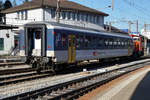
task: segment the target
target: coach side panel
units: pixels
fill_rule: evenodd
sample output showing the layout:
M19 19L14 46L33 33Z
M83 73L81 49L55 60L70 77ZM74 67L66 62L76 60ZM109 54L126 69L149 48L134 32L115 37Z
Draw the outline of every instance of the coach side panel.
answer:
M20 49L20 56L25 56L25 50L24 37L24 30L21 30L20 33L20 38L19 43L20 47L19 45Z
M55 33L53 29L47 29L46 34L46 43L45 41L46 45L46 51L47 57L54 57L54 37Z

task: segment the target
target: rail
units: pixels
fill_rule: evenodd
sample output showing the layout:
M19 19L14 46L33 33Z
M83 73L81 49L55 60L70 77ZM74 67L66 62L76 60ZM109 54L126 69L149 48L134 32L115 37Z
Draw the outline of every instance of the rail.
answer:
M138 69L144 66L149 64L150 59L145 60L139 61L135 63L126 64L122 65L122 67L111 70L106 72L102 72L94 73L94 74L83 77L73 80L61 83L51 86L44 88L39 89L27 92L18 94L18 95L13 96L4 98L2 99L9 99L13 100L17 99L22 100L39 99L44 100L42 99L51 100L60 100L58 99L65 100L69 100L74 98L78 98L78 96L87 92L95 88L112 80L125 74Z

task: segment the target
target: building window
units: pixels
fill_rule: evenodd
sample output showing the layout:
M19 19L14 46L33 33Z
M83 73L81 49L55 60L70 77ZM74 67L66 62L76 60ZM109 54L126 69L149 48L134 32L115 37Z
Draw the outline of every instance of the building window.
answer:
M66 18L66 14L67 13L63 12L60 14L62 15L62 19L65 19Z
M60 19L64 19L62 17L62 13L64 12L60 12Z
M72 20L75 20L75 14L76 13L72 12Z
M26 9L25 11L23 11L17 12L17 19L26 20L27 20L28 16L28 13Z
M71 12L67 12L67 18L70 19L71 17Z
M20 19L20 12L17 12L17 19Z
M25 19L24 18L24 13L25 12L21 11L21 20Z
M54 11L52 8L51 13L51 17L54 18L56 17L55 9Z
M4 50L4 38L0 38L0 50Z
M96 22L97 18L98 17L94 16L94 23L98 23Z
M80 19L80 13L77 13L77 21L81 20Z
M91 19L91 15L89 13L88 17L88 21L89 23Z
M26 9L25 11L25 20L29 19L28 18L28 13Z
M93 23L94 16L92 15L91 14L91 18L90 22Z
M84 14L81 14L81 21L84 21Z
M99 16L97 16L96 21L97 25L99 22Z
M88 22L88 14L86 14L85 19L86 22Z

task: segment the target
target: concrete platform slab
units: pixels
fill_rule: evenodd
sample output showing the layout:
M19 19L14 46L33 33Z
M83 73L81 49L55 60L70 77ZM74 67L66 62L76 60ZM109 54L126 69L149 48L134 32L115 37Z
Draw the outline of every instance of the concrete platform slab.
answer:
M129 76L126 78L117 83L113 86L112 86L104 91L96 95L96 97L94 97L91 99L89 100L150 100L150 68L143 70L130 76Z

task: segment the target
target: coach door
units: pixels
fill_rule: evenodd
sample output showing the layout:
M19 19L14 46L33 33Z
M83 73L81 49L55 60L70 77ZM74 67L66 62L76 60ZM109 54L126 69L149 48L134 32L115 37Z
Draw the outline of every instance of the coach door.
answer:
M75 36L73 35L68 35L68 63L74 63L75 61Z

